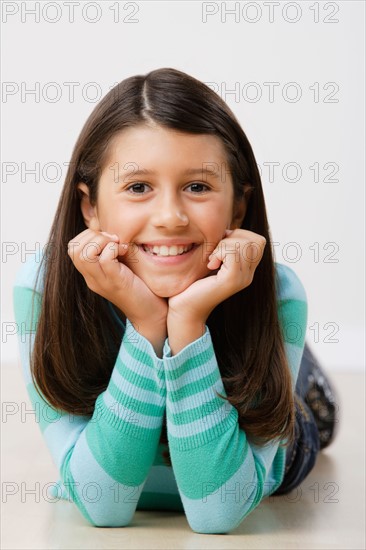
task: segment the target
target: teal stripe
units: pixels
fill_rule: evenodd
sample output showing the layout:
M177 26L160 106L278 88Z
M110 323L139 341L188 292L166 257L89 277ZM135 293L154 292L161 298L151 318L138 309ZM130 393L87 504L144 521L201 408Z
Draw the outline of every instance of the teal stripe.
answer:
M136 347L129 341L127 337L123 340L123 342L124 348L133 359L144 364L146 366L150 366L148 367L154 368L154 364L152 359L151 356L137 347Z
M112 426L103 418L99 418L96 424L89 423L85 432L86 438L89 448L95 459L103 470L112 478L122 484L130 486L139 486L145 481L153 461L153 455L156 451L161 429L153 430L142 429L136 426L132 435L119 430ZM137 432L155 432L150 435L150 440L136 437ZM116 440L120 440L120 444L116 445Z
M169 410L171 409L167 406L166 409L167 417L173 425L183 425L188 424L194 421L201 420L204 422L205 417L209 416L212 414L214 414L221 409L226 402L222 399L216 397L215 399L199 405L197 407L180 412L175 413Z
M171 453L176 478L179 482L179 488L182 494L191 500L202 500L206 484L213 484L217 489L229 481L239 482L244 500L245 496L245 487L247 482L253 479L254 467L251 450L244 432L238 429L236 425L228 426L222 435L202 446L197 447L191 452L176 452L174 448ZM221 491L217 490L217 494L220 498ZM199 479L200 483L195 483L194 479ZM184 472L192 472L191 476ZM212 457L211 461L207 457Z
M164 510L181 511L185 511L179 494L160 493L154 492L142 492L136 510Z
M118 371L121 377L125 380L129 382L136 387L156 393L159 395L159 392L157 392L157 386L156 381L149 378L147 378L142 375L130 370L121 360L122 359L118 356L116 363Z
M169 397L172 403L177 402L181 400L190 396L193 396L203 391L211 388L221 377L220 373L217 368L214 372L196 381L189 383L182 387L177 390L169 389Z
M73 477L71 473L69 464L73 451L72 447L66 457L62 467L61 468L61 474L62 480L74 502L83 515L91 525L96 526L95 522L92 519L88 513L83 503L79 497L77 493L77 488L78 486Z
M278 301L278 313L285 342L290 343L298 347L304 347L307 324L307 303L303 301L291 299L292 300L282 300Z
M111 379L108 386L107 390L117 402L123 405L127 404L129 406L125 408L127 408L134 412L150 416L157 417L162 416L162 411L164 410L164 406L158 406L154 404L138 400L138 399L129 396L122 391Z
M119 416L106 406L103 399L103 394L100 394L95 403L95 413L98 422L103 421L109 428L113 428L115 434L117 432L126 436L131 435L134 439L144 441L150 441L160 436L161 430L161 426L157 428L149 428L133 423L128 423L124 418Z
M194 356L194 363L191 358L185 361L177 368L173 370L169 369L166 369L166 380L175 380L179 378L183 375L189 370L189 372L202 367L202 365L210 362L214 356L214 350L212 346Z

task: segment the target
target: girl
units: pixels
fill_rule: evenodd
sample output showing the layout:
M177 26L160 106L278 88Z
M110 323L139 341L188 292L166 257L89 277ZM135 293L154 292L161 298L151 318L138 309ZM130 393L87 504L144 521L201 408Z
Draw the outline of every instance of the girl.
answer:
M274 262L261 181L251 146L234 115L220 97L202 83L180 71L168 68L125 79L107 94L90 115L76 143L49 238L47 253L23 267L13 288L16 320L24 330L20 340L22 363L29 393L47 444L60 473L61 480L53 485L53 499L70 499L92 526L126 526L131 522L136 509L163 509L184 510L191 528L198 533L225 533L234 529L268 495L286 493L298 486L313 468L319 448L328 445L334 435L335 403L329 384L305 344L307 316L306 292L292 269Z

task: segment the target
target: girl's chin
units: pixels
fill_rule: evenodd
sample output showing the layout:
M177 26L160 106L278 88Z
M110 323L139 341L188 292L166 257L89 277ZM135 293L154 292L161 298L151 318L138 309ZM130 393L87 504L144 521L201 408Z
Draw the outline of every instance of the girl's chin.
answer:
M170 298L179 294L183 293L195 280L190 280L182 283L182 280L172 281L160 281L145 279L143 279L145 283L152 292L157 296L163 298Z
M188 287L189 286L183 286L172 288L165 287L164 289L159 288L155 288L154 285L148 286L150 285L147 285L154 294L159 297L164 298L170 298L179 294L185 291Z
M191 273L185 276L186 277L173 276L163 277L154 277L144 276L140 273L137 274L144 282L149 289L157 296L163 298L170 298L182 293L197 281L201 279L216 273L211 270L207 269L206 272L200 273L194 275Z

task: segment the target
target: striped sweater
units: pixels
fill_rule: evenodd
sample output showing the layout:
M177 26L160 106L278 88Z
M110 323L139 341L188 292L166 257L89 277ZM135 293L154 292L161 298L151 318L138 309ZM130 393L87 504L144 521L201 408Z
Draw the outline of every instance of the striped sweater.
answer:
M157 357L151 343L136 331L127 318L125 327L121 324L123 337L107 388L96 399L94 414L82 417L56 410L36 392L30 373L29 352L32 348L42 296L42 276L35 289L35 278L41 259L36 257L26 262L18 272L13 290L13 299L22 369L29 396L47 446L61 477L48 493L55 501L62 498L73 502L87 521L94 526L122 527L130 523L136 510L154 509L183 511L192 530L199 533L226 533L235 529L258 504L278 488L284 477L286 448L271 442L260 448L248 441L245 431L239 428L237 409L228 402L216 396L215 390L226 396L208 325L203 336L188 345L172 357L168 337L164 344L162 359ZM285 339L285 349L289 360L294 391L304 347L307 319L307 303L305 291L294 271L287 266L275 263L278 311ZM159 442L165 413L172 468L166 465L161 455L167 446ZM34 319L30 318L32 296L36 292Z

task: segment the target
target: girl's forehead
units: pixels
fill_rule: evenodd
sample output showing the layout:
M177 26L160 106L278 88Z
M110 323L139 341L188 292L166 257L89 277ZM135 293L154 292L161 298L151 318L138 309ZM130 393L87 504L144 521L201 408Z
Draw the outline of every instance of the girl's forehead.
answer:
M108 148L102 170L102 179L110 179L112 171L115 180L119 181L121 177L125 180L128 176L155 177L168 174L178 178L188 176L206 178L210 177L209 170L214 174L215 181L231 180L230 176L231 170L223 141L219 137L209 134L193 134L159 126L140 125L127 128L115 135ZM187 173L195 169L195 174Z
M130 127L123 130L114 136L108 148L109 156L127 156L132 153L139 154L147 158L156 154L166 154L178 151L182 157L185 153L196 156L202 155L206 156L226 158L226 151L222 139L218 136L210 134L198 134L185 132L160 126L140 125L134 127Z
M116 181L126 181L131 177L155 177L168 175L175 177L197 177L223 183L226 179L231 181L230 174L231 170L228 162L225 148L221 139L209 134L191 134L167 128L159 127L140 126L127 128L114 137L114 141L110 145L108 161L105 165L103 173L104 177L109 180L112 170Z

